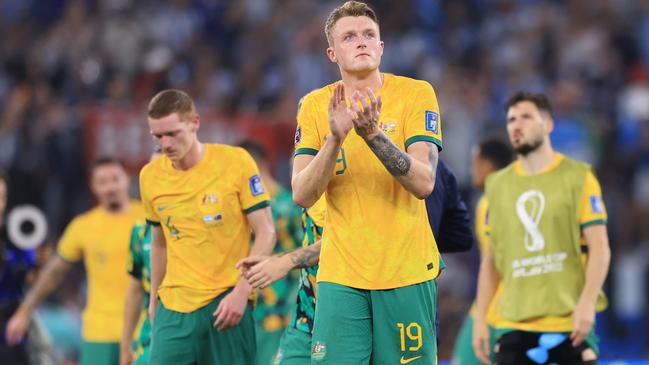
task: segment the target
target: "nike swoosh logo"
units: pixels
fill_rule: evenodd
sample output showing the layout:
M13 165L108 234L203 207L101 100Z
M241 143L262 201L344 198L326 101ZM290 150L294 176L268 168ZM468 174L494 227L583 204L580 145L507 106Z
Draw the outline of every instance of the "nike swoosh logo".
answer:
M401 357L400 360L400 364L407 364L418 359L422 357L422 355L418 355L420 356L411 357L413 358L404 359L404 357Z

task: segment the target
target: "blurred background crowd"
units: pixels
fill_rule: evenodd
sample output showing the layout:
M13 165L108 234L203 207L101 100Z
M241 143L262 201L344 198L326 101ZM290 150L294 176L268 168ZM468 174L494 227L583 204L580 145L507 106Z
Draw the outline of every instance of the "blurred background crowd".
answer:
M303 94L336 80L339 71L325 56L324 18L340 2L313 0L178 0L161 2L149 0L0 0L0 166L10 177L9 208L29 202L43 209L50 225L47 247L53 247L70 218L94 205L87 188L86 165L93 157L111 153L125 160L134 178L154 147L146 126L145 104L156 91L168 87L185 89L198 103L204 141L236 143L246 138L260 140L269 150L275 178L288 186L297 101ZM609 216L609 227L613 260L606 288L611 308L599 317L598 328L604 358L649 357L649 156L649 1L637 0L420 0L398 1L368 1L378 12L385 49L381 71L425 79L435 87L442 114L445 148L440 156L451 166L471 206L477 197L470 184L470 147L486 135L504 135L504 100L519 89L546 92L555 107L555 129L551 137L557 150L592 164L601 182ZM449 266L440 279L441 358L448 358L455 334L472 300L477 272L477 252L444 257ZM83 273L77 269L41 312L54 335L60 357L74 359L83 294ZM137 195L135 178L132 195Z

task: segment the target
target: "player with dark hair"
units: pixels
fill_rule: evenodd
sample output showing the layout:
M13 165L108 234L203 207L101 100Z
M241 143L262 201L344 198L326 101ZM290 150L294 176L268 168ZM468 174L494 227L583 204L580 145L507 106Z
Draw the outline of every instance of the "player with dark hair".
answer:
M56 289L75 262L83 260L88 283L87 303L83 315L82 345L80 361L81 365L116 365L119 360L119 341L121 336L124 307L124 299L129 279L124 270L127 261L129 237L134 224L145 215L139 202L130 199L128 193L129 176L120 161L111 157L102 157L92 162L90 168L90 188L100 204L91 210L76 217L67 227L58 244L56 255L50 258L43 269L39 273L33 286L29 291L7 325L6 332L7 343L15 345L19 344L27 330L34 310L48 295Z
M494 351L496 363L500 365L573 364L596 364L598 348L593 329L596 313L607 305L602 290L610 262L610 251L606 226L607 215L601 196L601 188L589 165L569 158L553 150L550 140L550 134L553 128L552 108L545 95L521 92L514 95L506 104L508 137L518 158L515 162L487 177L485 193L489 210L488 230L491 243L483 256L479 276L477 302L473 331L473 346L477 356L483 363L488 364L490 352ZM495 304L500 319L495 325L496 347L491 348L487 314L499 284L502 291Z

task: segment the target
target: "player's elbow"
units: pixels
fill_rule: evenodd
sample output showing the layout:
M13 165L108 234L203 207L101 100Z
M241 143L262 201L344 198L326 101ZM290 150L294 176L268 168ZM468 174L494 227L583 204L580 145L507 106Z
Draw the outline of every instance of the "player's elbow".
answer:
M426 199L426 198L432 194L434 187L434 180L432 181L428 181L419 185L412 192L415 197L420 200Z
M296 204L304 208L308 208L314 205L317 199L316 199L308 194L298 189L294 189L296 190L293 190L293 199Z

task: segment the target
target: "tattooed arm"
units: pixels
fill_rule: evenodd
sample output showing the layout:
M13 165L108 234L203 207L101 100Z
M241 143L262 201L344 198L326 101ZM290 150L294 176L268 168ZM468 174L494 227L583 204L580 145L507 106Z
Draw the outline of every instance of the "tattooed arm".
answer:
M392 175L410 192L419 199L424 199L430 195L434 187L438 157L438 151L437 146L430 142L423 141L415 142L408 147L406 152L399 149L380 129L378 123L381 106L381 99L375 97L371 90L367 89L364 95L356 91L352 97L351 107L356 116L353 120L355 130L358 135L362 137L373 152ZM362 110L359 105L362 105Z
M311 246L299 248L286 254L281 254L270 256L250 256L240 261L237 265L243 276L248 282L252 286L256 288L264 288L285 277L290 270L297 268L304 268L318 265L321 246L321 241L317 241Z
M319 263L319 256L321 248L321 241L316 241L313 245L306 247L301 248L293 251L288 254L293 264L293 268L303 268L315 266Z
M404 187L419 199L424 199L432 193L434 187L438 158L438 151L437 146L429 142L416 142L409 146L407 152L401 151L383 132L379 132L376 136L366 139L366 143L386 168L399 182Z

